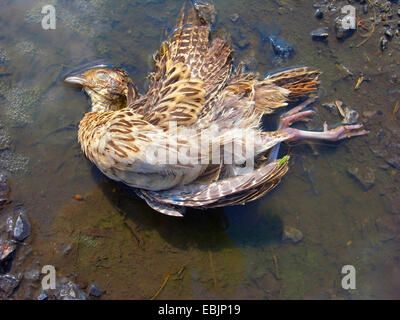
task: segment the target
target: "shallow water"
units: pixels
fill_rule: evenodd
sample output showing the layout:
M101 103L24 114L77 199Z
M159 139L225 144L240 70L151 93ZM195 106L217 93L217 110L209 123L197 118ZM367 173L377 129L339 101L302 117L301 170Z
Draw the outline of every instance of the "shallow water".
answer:
M230 298L249 299L295 299L312 298L337 299L399 298L400 281L399 254L399 168L387 162L399 155L399 116L392 118L393 107L400 98L399 83L400 37L396 36L383 53L379 50L377 31L363 46L356 47L363 39L358 32L344 41L337 41L332 33L327 43L311 41L310 32L322 26L332 26L333 15L318 21L313 15L312 1L279 0L273 1L215 0L218 15L213 34L231 34L236 62L245 61L251 70L264 74L269 71L296 65L308 65L323 71L320 101L313 106L317 113L308 128L320 130L325 119L331 126L342 121L321 105L338 99L358 111L371 134L336 144L314 144L298 143L288 146L291 154L290 170L276 189L260 200L244 206L191 214L183 219L166 217L154 212L122 186L104 177L84 157L77 142L76 126L88 107L88 100L81 91L63 84L62 79L66 73L86 63L102 60L127 70L142 92L146 86L145 77L151 69L151 56L173 28L182 1L91 0L87 1L47 0L41 1L3 1L0 5L0 168L8 174L11 182L13 203L2 214L19 204L23 204L32 222L32 235L27 242L31 248L24 260L14 263L12 272L21 272L49 264L56 266L58 276L66 276L79 283L96 283L105 291L103 299L147 299L153 296L169 273L171 277L158 297L164 299ZM261 41L261 35L278 35L295 46L295 56L285 60L276 59L268 43ZM371 168L375 175L374 186L366 190L346 172L350 167ZM41 7L53 3L57 11L57 30L42 30ZM343 265L353 265L357 272L357 289L345 291L341 286ZM303 233L304 239L296 244L281 242L283 226L295 227ZM35 298L40 289L32 289L28 294L23 281L15 298ZM361 74L370 79L354 91L357 78ZM229 18L237 12L241 18L234 24ZM74 200L76 194L84 195L84 201ZM342 66L346 66L354 75L347 75ZM371 10L367 15L360 14L366 21L372 14ZM140 240L131 231L134 227Z

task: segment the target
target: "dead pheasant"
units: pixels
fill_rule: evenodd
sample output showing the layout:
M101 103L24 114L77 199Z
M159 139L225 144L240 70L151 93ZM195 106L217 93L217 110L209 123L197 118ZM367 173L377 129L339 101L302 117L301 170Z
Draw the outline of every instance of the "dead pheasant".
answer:
M259 81L254 73L246 73L240 65L234 70L231 59L231 48L225 40L217 38L210 44L209 33L214 11L210 4L197 4L185 9L169 42L163 43L158 53L154 55L155 69L150 76L151 82L148 92L141 97L124 71L117 69L98 67L67 78L67 82L80 84L92 99L92 110L84 116L79 125L78 138L84 153L106 176L129 186L154 209L167 215L182 216L186 207L205 208L242 204L260 198L277 185L288 169L288 156L277 159L280 142L301 139L318 139L335 141L368 133L359 124L345 125L329 130L325 124L323 132L302 131L289 126L296 121L307 121L314 111L301 111L315 99L310 99L282 116L279 127L275 132L261 132L260 123L263 115L269 114L295 100L315 91L319 83L319 72L304 68L296 68L277 73Z

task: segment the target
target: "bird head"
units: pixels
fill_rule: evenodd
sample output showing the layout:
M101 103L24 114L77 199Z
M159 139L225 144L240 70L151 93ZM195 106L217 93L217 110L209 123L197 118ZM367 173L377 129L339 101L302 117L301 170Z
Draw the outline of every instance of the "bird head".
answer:
M108 68L103 66L99 66L67 77L64 79L68 83L74 84L82 86L91 99L92 107L92 112L114 111L126 107L127 102L128 90L129 85L132 85L132 81L123 70L116 68Z

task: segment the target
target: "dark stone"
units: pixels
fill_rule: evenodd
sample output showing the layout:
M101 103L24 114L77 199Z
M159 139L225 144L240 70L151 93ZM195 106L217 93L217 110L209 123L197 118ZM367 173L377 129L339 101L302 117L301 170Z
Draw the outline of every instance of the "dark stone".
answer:
M93 285L90 285L89 290L89 295L97 298L101 297L103 293L103 291L101 291L95 284L91 284Z
M388 40L383 36L382 36L379 41L380 47L382 51L386 50L388 45Z
M0 239L0 263L7 260L11 257L13 252L16 250L17 246L15 243L9 240L4 240Z
M19 277L15 277L14 275L8 274L3 274L5 275L0 275L0 291L4 292L7 295L5 296L10 296L15 290L18 286L20 282L21 278Z
M289 57L294 54L294 49L293 45L282 39L278 38L274 36L270 36L269 38L274 54L280 57L286 58Z
M41 294L37 297L37 300L48 300L48 298L49 298L47 294L43 293Z
M8 225L10 229L11 227L12 236L13 236L15 240L22 241L27 238L30 234L30 232L31 228L30 223L25 213L22 209L18 209L17 212L12 220L8 220Z
M388 28L385 32L385 34L390 41L392 39L394 35L394 31L393 30L389 28L389 30Z
M318 41L325 40L329 35L328 31L328 27L324 27L312 31L311 33L312 39Z
M314 16L318 19L322 19L324 15L322 10L319 8L315 10Z
M400 157L397 155L390 157L387 159L386 157L385 159L387 162L389 164L395 168L398 169L400 169Z
M235 13L230 16L230 20L234 23L236 23L239 19L240 17L238 13Z
M349 37L354 33L355 29L345 29L343 26L343 18L339 17L338 16L335 20L335 30L336 38L339 39L345 39Z

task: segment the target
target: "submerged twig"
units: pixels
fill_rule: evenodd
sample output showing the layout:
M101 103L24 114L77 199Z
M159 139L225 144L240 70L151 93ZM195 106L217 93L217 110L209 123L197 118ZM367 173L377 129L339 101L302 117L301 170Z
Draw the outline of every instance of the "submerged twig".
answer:
M272 257L274 265L275 270L274 274L276 279L278 280L282 279L281 278L279 274L278 262L277 258L275 254L272 254Z
M375 26L377 23L376 11L374 5L368 0L372 6L374 10L374 20L371 26L371 30L369 34L365 35L363 35L361 36L366 38L362 41L362 42L357 45L356 44L356 48L358 48L367 42L371 37L375 31Z
M164 280L157 292L149 299L151 300L155 300L157 297L161 292L166 285L171 275L169 272L164 279Z
M183 266L179 268L179 269L176 273L172 273L168 272L168 273L164 279L164 280L160 287L157 291L150 299L151 300L155 300L164 288L168 282L169 278L173 275L175 274L179 277L183 272L184 271L186 266L184 264Z
M135 228L130 221L125 218L123 222L124 222L124 224L131 232L134 236L137 241L138 246L141 248L143 247L143 240L142 238L136 230Z
M391 120L395 120L396 113L398 112L400 105L400 101L396 101L398 102L396 103L392 112L392 115Z
M127 215L122 209L117 206L115 206L116 209L124 218L123 222L125 226L129 229L137 241L138 247L142 248L144 243L143 239L142 238L136 230L134 224L133 226L132 222L127 219Z

